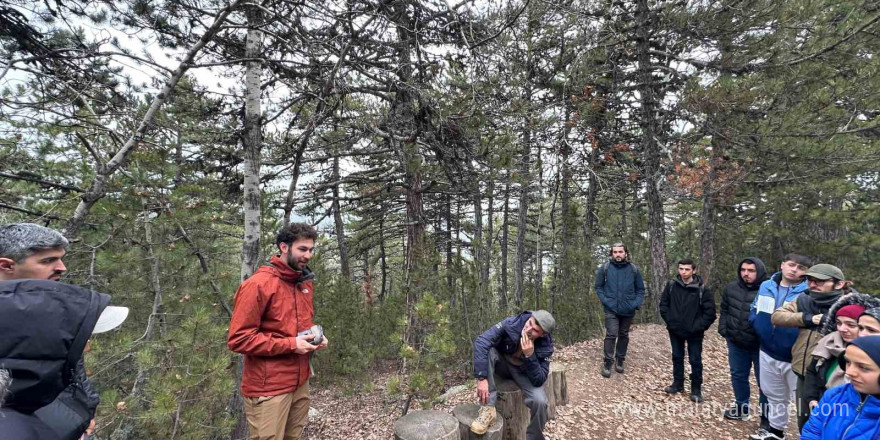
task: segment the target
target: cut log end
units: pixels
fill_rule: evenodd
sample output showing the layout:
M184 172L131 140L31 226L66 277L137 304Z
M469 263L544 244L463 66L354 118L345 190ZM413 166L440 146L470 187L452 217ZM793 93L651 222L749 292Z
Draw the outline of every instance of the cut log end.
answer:
M413 411L397 420L394 426L394 440L459 440L459 423L457 419L450 414L440 411L429 410L427 411Z

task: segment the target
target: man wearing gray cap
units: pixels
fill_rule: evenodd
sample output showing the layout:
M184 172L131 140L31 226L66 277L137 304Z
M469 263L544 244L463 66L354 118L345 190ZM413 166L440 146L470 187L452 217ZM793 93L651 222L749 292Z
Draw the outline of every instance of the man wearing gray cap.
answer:
M496 418L495 404L497 400L496 375L514 380L523 393L525 405L530 409L531 416L527 431L527 440L540 440L545 439L542 432L547 420L547 398L542 387L549 374L550 358L554 351L551 333L555 327L555 321L552 315L544 310L522 312L518 315L507 318L491 327L476 339L474 345L474 375L477 379L477 396L482 406L478 416L471 426L471 431L480 435L484 434L492 425Z
M825 322L825 316L834 303L850 289L841 269L830 264L816 264L809 268L804 275L807 282L808 291L800 294L795 300L785 304L770 315L772 324L779 327L799 327L798 336L791 350L792 359L791 367L796 376L797 418L799 430L803 428L810 415L809 401L804 398L806 370L812 360L812 353L822 336L820 332Z

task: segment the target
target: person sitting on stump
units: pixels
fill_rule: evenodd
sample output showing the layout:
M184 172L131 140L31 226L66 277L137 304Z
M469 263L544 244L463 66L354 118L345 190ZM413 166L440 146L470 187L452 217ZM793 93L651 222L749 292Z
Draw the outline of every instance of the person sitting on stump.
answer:
M552 315L544 310L522 312L518 315L507 318L491 327L475 340L473 361L474 367L474 375L477 379L477 396L481 405L478 417L471 425L471 431L480 435L484 434L492 425L496 418L497 385L495 375L514 380L522 392L525 405L530 409L531 414L526 436L527 440L540 440L545 439L542 432L547 420L547 399L543 386L550 374L549 363L554 350L551 333L555 327L555 321Z

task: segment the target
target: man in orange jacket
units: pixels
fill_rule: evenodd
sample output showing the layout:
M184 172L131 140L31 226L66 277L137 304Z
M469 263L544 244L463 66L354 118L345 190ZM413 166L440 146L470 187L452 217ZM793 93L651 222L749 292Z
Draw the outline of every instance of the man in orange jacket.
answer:
M275 241L281 254L272 257L269 265L263 266L240 285L235 297L234 312L231 320L227 344L230 350L245 355L241 386L250 439L289 440L299 439L306 424L310 400L308 382L310 371L309 359L312 352L328 347L326 336L317 344L312 344L315 334L297 335L312 328L314 312L313 303L314 274L306 267L314 251L317 231L306 223L290 223L279 231Z

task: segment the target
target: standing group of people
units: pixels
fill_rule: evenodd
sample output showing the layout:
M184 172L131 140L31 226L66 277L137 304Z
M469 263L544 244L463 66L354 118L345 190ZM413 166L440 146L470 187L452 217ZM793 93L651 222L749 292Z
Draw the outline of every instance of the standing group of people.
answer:
M880 438L880 299L854 291L841 270L830 264L813 264L807 256L792 253L785 256L778 272L768 276L764 263L756 257L744 258L737 267L737 278L727 285L722 293L718 331L726 339L731 379L735 401L722 416L732 420L747 420L751 417L749 376L753 369L760 390L758 411L761 421L758 432L750 436L750 440L781 440L785 438L791 404L795 403L798 425L804 439L827 439L876 440ZM684 358L686 352L690 366L690 401L702 402L702 344L705 332L716 319L715 295L696 273L696 264L689 258L678 262L678 274L664 287L658 308L667 328L672 349L673 382L663 390L673 395L684 391ZM606 332L603 363L600 372L603 377L611 377L611 369L623 374L632 317L643 301L644 283L637 267L628 261L628 251L622 243L614 243L610 253L611 260L599 267L596 277L596 292L604 307Z
M723 288L719 332L727 341L734 403L723 415L731 420L747 420L751 417L749 376L753 368L758 383L761 424L752 440L784 440L791 402L796 402L798 424L805 440L880 440L880 298L855 292L840 269L828 264L812 264L806 256L792 253L784 257L779 271L769 276L762 260L752 257L740 261L735 280ZM66 269L62 261L68 242L60 233L36 224L0 225L0 347L0 433L18 439L75 440L92 433L98 398L83 368L82 356L91 335L115 329L126 319L128 309L111 305L109 296L57 281ZM275 239L278 253L239 286L229 330L228 348L245 356L241 387L250 439L298 440L308 419L311 354L328 346L328 339L313 321L314 274L308 269L318 232L306 223L291 223L282 228ZM530 416L527 439L542 440L548 402L542 386L549 376L556 320L547 310L535 310L507 318L481 334L474 343L473 366L481 408L470 429L481 435L496 421L497 377L512 379L522 391ZM715 297L689 258L678 261L678 274L663 288L659 309L667 327L672 348L673 382L663 390L671 394L684 392L684 356L690 361L690 401L702 402L702 345L704 334L716 319ZM645 296L644 281L623 243L614 243L607 262L598 267L595 288L604 309L606 333L600 374L606 378L625 371L630 325Z

